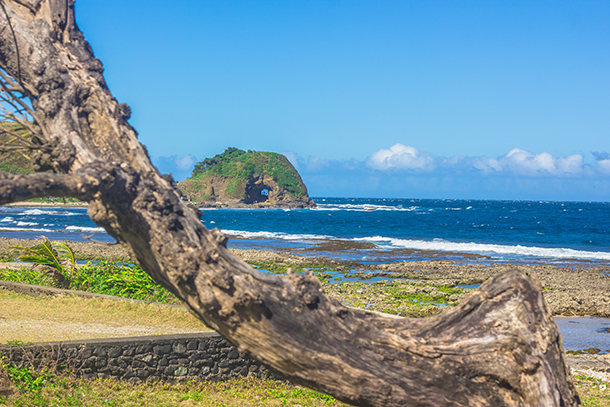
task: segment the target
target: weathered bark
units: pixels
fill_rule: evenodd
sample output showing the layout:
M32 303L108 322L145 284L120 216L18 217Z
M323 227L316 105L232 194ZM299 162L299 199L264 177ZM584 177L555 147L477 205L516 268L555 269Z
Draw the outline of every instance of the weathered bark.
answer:
M206 323L248 353L291 380L328 393L354 405L369 406L576 406L581 404L566 367L560 337L535 280L514 271L489 280L464 303L436 317L419 320L395 317L346 307L325 296L315 276L291 274L286 278L260 274L226 250L226 237L218 230L207 231L196 214L182 203L168 181L157 172L128 122L130 109L114 100L103 79L102 67L76 25L72 0L1 0L7 15L0 9L0 67L24 88L31 101L40 131L34 141L50 146L35 155L37 167L57 172L24 176L0 174L0 204L40 196L73 196L89 201L89 216L125 246L131 255L155 280L175 294Z

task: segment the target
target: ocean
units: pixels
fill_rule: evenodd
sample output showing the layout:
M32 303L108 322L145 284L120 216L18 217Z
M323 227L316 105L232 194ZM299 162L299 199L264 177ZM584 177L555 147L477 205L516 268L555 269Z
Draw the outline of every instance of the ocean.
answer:
M496 261L523 261L610 260L610 203L600 202L493 201L487 200L372 199L345 198L313 198L319 207L314 209L203 209L202 223L209 228L217 227L231 236L229 247L282 249L296 251L319 247L329 241L340 239L347 242L362 243L361 249L342 254L327 254L374 262L401 260L444 259L488 259ZM96 240L109 242L114 240L91 221L83 208L0 206L0 237L35 238L45 235L51 239L83 240L85 236Z

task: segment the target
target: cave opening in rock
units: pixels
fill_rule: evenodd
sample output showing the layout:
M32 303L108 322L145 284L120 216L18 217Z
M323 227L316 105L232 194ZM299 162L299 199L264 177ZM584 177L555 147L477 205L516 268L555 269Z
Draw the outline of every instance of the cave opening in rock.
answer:
M247 204L251 204L264 202L269 199L269 195L271 188L263 184L254 184L246 187L246 199L243 201Z

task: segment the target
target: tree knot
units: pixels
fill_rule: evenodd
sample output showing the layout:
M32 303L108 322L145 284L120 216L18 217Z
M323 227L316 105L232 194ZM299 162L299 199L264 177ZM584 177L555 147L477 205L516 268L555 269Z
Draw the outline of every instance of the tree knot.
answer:
M233 277L230 272L224 269L219 269L221 270L216 270L211 280L212 284L224 291L232 295L234 291L234 281Z
M294 286L296 291L307 307L312 310L318 308L321 298L323 294L320 282L310 270L306 270L304 275L297 274L290 269L288 274L288 278Z

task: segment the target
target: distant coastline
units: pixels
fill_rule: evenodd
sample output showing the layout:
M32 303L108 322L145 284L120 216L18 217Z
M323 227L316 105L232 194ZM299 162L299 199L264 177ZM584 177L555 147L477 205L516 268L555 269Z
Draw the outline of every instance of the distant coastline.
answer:
M209 202L187 202L187 205L193 208L202 209L212 209L216 208L233 209L302 209L315 207L315 205L313 206L295 202L261 203L243 204L245 203L233 203L217 202L213 203Z
M213 203L207 202L194 202L184 201L188 206L196 209L203 208L210 209L214 208L237 209L295 209L306 208L310 206L292 203L277 203L271 204L265 203L241 204L218 202ZM86 202L63 202L59 201L47 202L40 202L23 201L19 202L15 202L3 205L4 206L39 207L87 207L90 205Z
M89 206L87 202L62 202L58 201L46 202L40 202L23 201L19 202L13 202L2 206L12 206L33 207L87 207Z

